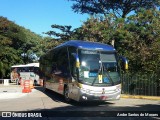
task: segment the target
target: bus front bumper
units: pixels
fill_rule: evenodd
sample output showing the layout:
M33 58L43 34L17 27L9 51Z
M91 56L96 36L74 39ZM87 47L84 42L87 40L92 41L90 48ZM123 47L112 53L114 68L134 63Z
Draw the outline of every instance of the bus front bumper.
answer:
M79 97L79 101L104 101L119 100L120 98L120 93L122 92L118 91L120 92L116 92L112 94L102 94L96 95L84 93L81 93Z

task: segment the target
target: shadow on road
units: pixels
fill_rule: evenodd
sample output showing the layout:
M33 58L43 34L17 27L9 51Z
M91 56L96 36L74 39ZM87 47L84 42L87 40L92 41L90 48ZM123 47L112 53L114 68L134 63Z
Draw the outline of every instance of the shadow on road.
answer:
M61 95L49 90L45 91L43 87L38 86L34 88L39 91L37 93L37 91L31 95L35 96L34 95L36 94L41 95L44 97L38 96L35 100L32 96L33 101L26 102L26 104L32 102L32 104L29 104L34 106L33 102L37 102L38 99L39 103L40 106L34 105L36 106L32 108L34 109L28 109L31 107L26 107L27 110L23 112L26 113L26 112L33 113L41 113L43 117L42 119L38 117L38 119L43 120L93 120L139 120L137 119L144 120L151 120L160 118L160 117L155 116L147 116L143 117L137 116L135 115L139 115L142 113L147 115L148 114L157 114L160 116L160 102L155 102L157 103L152 104L152 101L148 102L147 101L145 105L145 99L143 104L143 100L140 100L141 102L139 105L138 102L139 100L127 99L122 99L117 102L109 101L111 102L93 102L81 103L74 101L67 103L65 101L63 95ZM125 116L117 117L119 113L123 115L127 114L127 116ZM136 116L128 116L129 112L130 113ZM48 104L48 102L52 102L53 99L53 104ZM15 120L22 119L20 118L16 118L15 116ZM136 103L131 104L133 100ZM39 92L42 92L42 94L39 94ZM26 120L30 119L26 118ZM36 117L35 120L37 120L37 119ZM49 101L48 99L49 96ZM28 105L23 105L26 106Z
M49 97L54 101L57 102L61 102L69 104L73 106L80 106L84 107L95 106L103 106L106 105L104 106L111 104L115 104L111 102L96 101L91 101L87 102L89 101L85 102L77 102L73 100L70 101L72 102L67 102L64 100L64 96L53 91L48 89L44 89L43 87L38 87L40 86L34 88L42 92Z
M113 120L139 120L137 119L144 120L154 120L160 119L160 104L137 104L130 106L126 104L125 106L118 105L118 101L117 103L111 102L91 102L83 103L85 102L80 103L75 101L71 101L73 102L67 103L69 105L55 107L48 109L35 109L29 112L37 112L43 113L41 114L49 119L51 118L52 119L69 120L76 120L74 119L83 120L104 120L108 119ZM44 88L40 87L36 87L36 89L42 92L52 99L52 100L57 102L61 102L65 103L63 96L56 93L50 90L44 91ZM128 116L124 116L118 117L118 113L119 114L127 115ZM139 116L142 114L146 115L147 116ZM154 116L149 116L150 114Z

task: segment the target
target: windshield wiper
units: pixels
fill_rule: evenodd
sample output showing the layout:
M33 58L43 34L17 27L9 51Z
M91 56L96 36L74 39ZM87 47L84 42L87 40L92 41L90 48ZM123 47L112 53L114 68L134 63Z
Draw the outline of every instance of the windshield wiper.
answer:
M102 61L101 54L100 52L100 55L101 64L102 72L102 76L103 74L104 69L107 73L108 78L111 82L113 86L114 84L114 83L110 75L109 76L109 72L108 72L106 68L105 70L105 67Z
M110 75L109 76L109 71L108 73L107 68L106 70L103 64L103 62L102 64L101 62L102 66L99 70L97 75L98 76L94 78L96 79L93 80L92 86L93 86L96 80L100 74L101 72L102 76L104 76L104 72L103 71L105 70L107 77L111 83L113 87L114 83Z
M100 74L101 72L103 78L104 73L103 75L103 73L104 69L106 71L107 75L107 77L112 84L113 87L114 83L110 75L109 76L109 71L108 73L107 69L105 69L105 65L104 67L101 57L101 53L99 51L100 57L100 62L101 60L100 65L100 69L98 71L98 75L97 76L93 81L92 86L93 86L97 78Z
M100 70L99 68L97 76L93 81L92 86L93 86L97 78L100 74L101 72L103 76L103 66L101 58L101 54L99 50L100 58L100 62L101 60L100 65Z
M107 69L105 69L105 67L102 62L103 69L106 71L107 75L107 76L112 83L112 87L114 84L114 83L110 75L109 76L109 71L108 73Z
M92 86L93 86L95 82L101 71L101 69L99 69L98 72L97 77L95 77L95 79L93 81Z

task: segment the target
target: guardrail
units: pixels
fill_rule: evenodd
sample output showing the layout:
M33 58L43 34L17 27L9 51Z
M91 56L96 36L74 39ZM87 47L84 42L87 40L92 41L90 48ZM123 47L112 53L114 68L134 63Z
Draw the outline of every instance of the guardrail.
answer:
M12 79L0 79L0 84L3 85L11 85L15 84L16 86L16 83L12 81L10 80Z

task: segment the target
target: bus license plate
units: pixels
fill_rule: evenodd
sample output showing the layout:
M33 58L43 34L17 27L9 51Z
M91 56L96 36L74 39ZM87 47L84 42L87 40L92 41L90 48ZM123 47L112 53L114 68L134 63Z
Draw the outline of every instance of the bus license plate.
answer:
M107 98L107 96L100 96L101 101L102 100L106 100Z

